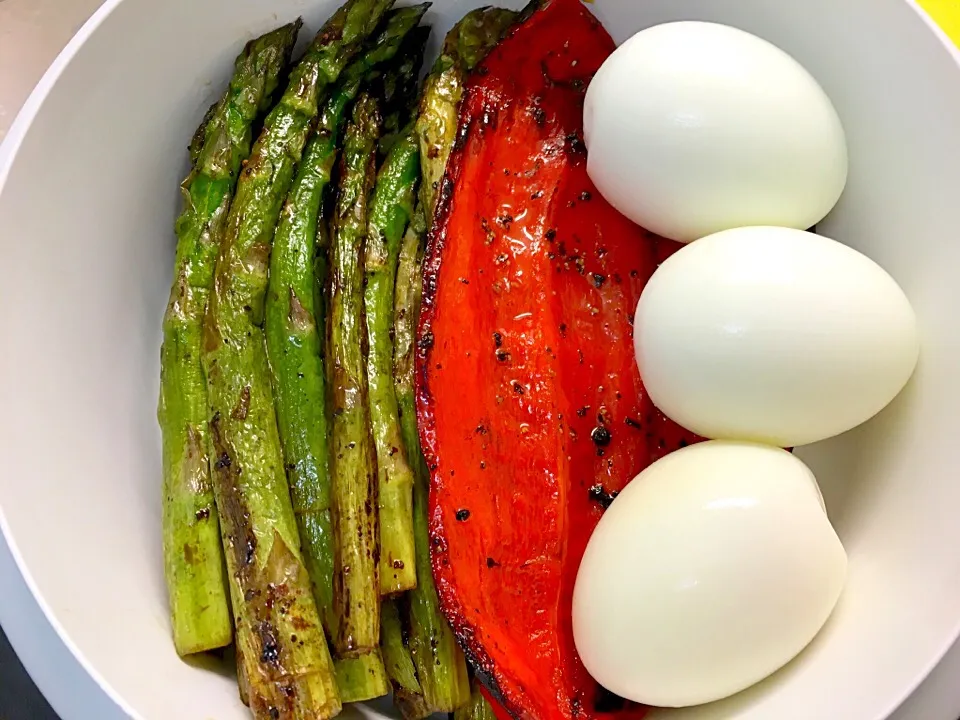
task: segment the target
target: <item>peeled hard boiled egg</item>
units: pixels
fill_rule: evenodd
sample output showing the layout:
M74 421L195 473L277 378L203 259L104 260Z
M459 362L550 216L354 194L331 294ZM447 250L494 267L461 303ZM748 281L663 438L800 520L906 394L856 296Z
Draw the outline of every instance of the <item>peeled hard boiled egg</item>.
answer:
M872 260L850 248L825 237L793 229L754 227L721 232L682 248L658 268L643 291L636 312L634 327L635 351L642 379L652 401L664 414L682 426L707 438L750 440L789 447L815 442L847 431L876 415L901 391L913 373L919 354L918 329L911 305L896 281Z
M591 83L586 96L584 121L589 175L605 198L631 220L664 237L685 243L725 229L750 225L774 225L805 229L819 222L837 203L847 179L847 149L842 125L832 103L815 79L794 59L767 41L735 28L711 23L687 21L657 25L632 36L607 59Z
M841 593L846 576L847 556L823 509L815 478L802 462L784 450L746 443L716 441L694 445L669 455L640 473L606 511L590 540L579 570L573 596L573 629L576 646L587 670L604 688L633 701L662 707L680 707L719 700L753 685L785 665L815 637L831 613Z

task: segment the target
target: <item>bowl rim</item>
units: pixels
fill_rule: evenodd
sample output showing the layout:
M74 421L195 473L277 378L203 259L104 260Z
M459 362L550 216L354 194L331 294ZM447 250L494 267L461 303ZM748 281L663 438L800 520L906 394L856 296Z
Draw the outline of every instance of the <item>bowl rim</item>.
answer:
M59 665L72 664L71 671L84 673L114 707L116 717L143 720L143 716L130 705L89 661L67 632L39 588L14 537L2 506L0 504L0 560L7 560L3 556L7 554L35 606L17 609L0 603L0 623L7 631L18 617L26 624L31 610L40 610L40 620L46 623L66 652L45 661L44 667L51 669ZM63 73L86 42L124 0L105 0L81 26L58 54L29 95L0 145L0 197L2 195L21 147L34 121ZM47 681L48 672L42 672L40 661L30 662L22 657L24 653L13 633L6 632L11 644L31 678L57 713L65 718L74 711L68 710L76 699L66 687Z
M4 575L8 557L28 593L28 603L32 601L33 607L18 603L0 604L0 625L6 629L9 640L28 673L54 709L65 719L80 718L85 709L77 705L76 685L69 682L51 683L49 670L58 666L61 672L65 671L64 662L72 664L71 673L87 686L91 680L98 692L114 706L110 718L144 720L142 716L91 663L66 631L41 591L20 550L0 503L0 575ZM0 197L3 192L22 145L36 117L63 73L82 47L101 25L125 0L105 0L72 37L44 73L17 114L7 134L0 143ZM887 720L912 696L960 639L960 616L941 648L906 687L894 704L878 720ZM18 633L8 632L14 625L21 624L28 628L21 638L50 630L65 652L34 659L25 658L25 640L16 640ZM917 14L958 66L960 66L960 49L917 0L902 0ZM47 627L40 627L27 616L36 615L38 609L40 622L45 622Z

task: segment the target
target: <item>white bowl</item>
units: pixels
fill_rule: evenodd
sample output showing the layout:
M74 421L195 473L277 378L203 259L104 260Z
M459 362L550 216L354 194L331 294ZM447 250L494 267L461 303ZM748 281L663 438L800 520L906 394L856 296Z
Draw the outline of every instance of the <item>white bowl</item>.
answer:
M169 288L179 181L186 171L186 143L210 99L221 91L242 41L303 13L312 29L333 10L334 0L110 0L81 31L40 84L0 152L0 243L4 260L0 299L0 531L0 619L27 666L65 720L135 718L193 720L245 718L233 680L224 669L203 670L178 660L170 640L161 565L159 432L155 418L161 317ZM878 720L891 714L943 655L960 631L960 458L954 446L960 429L960 186L960 65L953 50L907 0L598 0L592 7L619 41L645 26L675 19L706 19L740 26L778 44L804 63L830 93L844 121L850 146L850 182L840 205L820 229L870 255L894 275L914 302L923 331L923 355L914 383L882 417L853 433L801 453L819 475L833 520L850 554L850 583L828 628L796 662L763 685L718 706L653 715L671 720ZM443 32L477 0L439 1L430 18Z

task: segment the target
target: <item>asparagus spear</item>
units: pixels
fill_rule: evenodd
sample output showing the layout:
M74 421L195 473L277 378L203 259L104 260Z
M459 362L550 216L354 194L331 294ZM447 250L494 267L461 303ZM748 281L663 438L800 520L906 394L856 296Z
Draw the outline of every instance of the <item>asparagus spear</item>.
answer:
M464 706L456 711L453 716L453 720L497 720L495 713L489 703L483 695L480 690L479 682L474 678L471 688L471 696L469 702Z
M417 126L417 132L420 139L423 180L421 187L421 200L428 220L432 221L436 194L445 169L457 130L459 107L467 74L473 68L487 55L518 17L514 11L497 8L481 8L467 14L446 36L441 53L425 83Z
M379 642L379 578L376 458L370 433L364 353L367 345L363 313L363 277L362 258L367 229L367 200L375 179L375 148L381 120L376 101L363 93L354 106L351 123L347 127L340 165L340 184L332 230L329 314L330 348L333 391L333 439L332 470L334 495L335 569L335 604L339 620L335 646L339 657L355 657L376 649Z
M419 101L419 75L430 34L430 27L418 27L407 39L400 53L401 60L388 72L383 73L376 81L374 94L382 99L384 104L384 125L378 149L381 160L385 158L396 143L400 140L407 129L407 125L415 115Z
M470 694L468 673L464 658L454 635L441 611L431 571L428 520L429 475L420 450L416 418L415 395L414 339L420 310L422 243L425 226L422 210L418 207L402 243L396 284L394 377L404 446L407 450L414 473L413 513L416 548L417 587L409 593L409 644L427 706L434 712L451 712L466 703Z
M337 680L344 703L354 703L367 701L384 696L389 693L389 683L381 651L378 647L356 657L339 659L336 663Z
M308 573L302 559L298 529L285 475L262 327L268 268L275 225L311 124L318 111L319 95L336 79L391 4L391 0L350 0L330 18L292 74L285 94L270 114L241 176L228 220L205 329L205 360L212 413L211 429L217 460L215 489L226 541L238 639L254 716L297 719L334 716L341 709L335 678Z
M398 414L397 399L392 376L394 307L394 292L400 244L413 212L416 188L419 177L419 148L416 137L410 131L391 151L380 171L370 206L365 258L365 279L364 302L369 350L367 360L370 414L376 448L379 480L380 540L380 593L386 595L412 589L417 583L412 501L413 475L403 443Z
M257 115L266 111L291 52L301 24L299 20L248 43L236 61L234 76L224 97L209 109L191 144L191 156L195 166L182 185L186 205L175 226L178 240L174 282L164 320L164 341L161 353L161 390L157 415L163 431L164 500L163 511L165 566L176 650L182 655L214 649L230 644L232 629L219 527L210 475L207 387L201 360L202 324L213 282L216 254L240 165L250 150L252 125Z
M445 38L443 50L425 83L416 130L420 142L422 175L420 204L403 240L396 285L396 303L394 376L403 438L414 473L413 513L416 548L417 587L409 594L410 646L426 702L433 712L450 712L465 704L470 696L469 679L463 655L441 611L430 567L428 520L429 475L421 454L416 422L415 394L414 341L419 313L421 285L422 238L433 215L436 194L455 138L459 106L467 73L480 62L517 18L517 14L506 10L485 8L469 13Z
M388 675L396 692L404 692L417 696L421 695L421 690L411 656L404 642L402 624L399 609L395 600L386 599L381 606L381 646Z
M191 166L195 166L199 160L206 138L206 129L213 118L218 108L221 104L221 101L215 101L208 109L205 114L188 147L189 157L190 155ZM247 140L247 146L249 147L250 140ZM263 108L264 111L269 108Z
M355 657L339 658L335 660L336 675L342 701L346 703L360 702L383 696L389 692L388 680L380 650L373 650ZM325 209L321 207L317 236L316 283L318 295L317 306L319 308L318 327L326 329L326 307L328 303L325 293L328 278L329 226ZM330 357L328 353L325 358L327 385L329 390L331 383ZM331 635L335 637L339 619L335 617ZM327 392L328 410L333 393Z
M328 439L322 347L318 329L314 282L315 243L321 199L330 180L346 106L356 94L363 79L376 64L391 60L401 46L401 41L418 23L428 5L393 10L370 47L345 69L337 89L320 113L317 132L309 142L282 210L271 257L269 288L266 302L265 333L273 380L278 421L288 479L304 557L326 632L332 635L336 628L333 610L333 530L331 512Z

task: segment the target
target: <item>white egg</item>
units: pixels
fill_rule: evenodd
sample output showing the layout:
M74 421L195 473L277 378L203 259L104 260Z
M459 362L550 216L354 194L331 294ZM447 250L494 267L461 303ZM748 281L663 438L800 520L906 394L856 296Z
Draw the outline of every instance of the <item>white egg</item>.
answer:
M753 440L788 448L836 436L870 419L892 401L910 379L918 360L919 342L916 317L907 298L894 279L871 259L831 239L792 229L754 227L720 232L683 248L660 266L644 289L634 319L634 342L639 369L650 398L665 415L689 430L709 438Z
M625 698L654 706L679 707L711 702L732 695L764 679L794 658L819 633L840 596L846 575L847 556L821 505L815 478L804 464L785 450L746 443L715 441L692 446L668 455L641 473L608 508L590 540L579 570L573 596L573 628L576 647L587 669L602 686Z
M842 124L831 101L814 78L790 56L765 40L726 25L690 21L657 25L632 36L607 59L589 86L585 104L585 141L588 148L588 173L603 196L631 220L662 236L686 243L721 230L750 225L773 225L807 229L821 220L835 205L845 186L847 175L847 148Z

